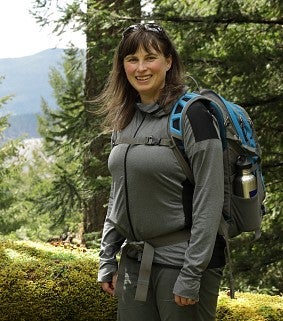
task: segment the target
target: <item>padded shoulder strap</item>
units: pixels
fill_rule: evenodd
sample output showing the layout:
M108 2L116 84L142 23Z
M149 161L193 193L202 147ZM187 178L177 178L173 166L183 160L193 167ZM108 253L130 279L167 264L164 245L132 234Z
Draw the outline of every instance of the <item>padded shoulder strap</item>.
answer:
M169 120L169 133L171 137L176 137L180 139L182 139L183 131L183 119L184 111L191 105L193 101L197 100L202 97L201 96L195 93L185 93L175 104L170 115Z
M188 161L185 155L183 142L184 122L185 117L187 109L196 101L201 101L210 112L213 110L213 115L217 118L218 124L223 124L222 126L219 125L220 129L220 134L223 146L224 146L225 138L226 136L223 118L221 111L217 110L217 106L211 106L217 104L209 97L205 96L195 93L185 93L175 104L170 115L169 120L168 128L169 134L174 144L173 150L177 159L182 167L184 172L189 180L194 186L194 181L193 174Z
M195 93L185 93L175 104L171 112L168 122L168 133L172 141L173 145L172 149L187 178L188 178L192 185L195 185L193 174L188 162L185 156L184 150L183 139L183 123L184 115L188 107L191 105L192 101L199 99L199 95Z

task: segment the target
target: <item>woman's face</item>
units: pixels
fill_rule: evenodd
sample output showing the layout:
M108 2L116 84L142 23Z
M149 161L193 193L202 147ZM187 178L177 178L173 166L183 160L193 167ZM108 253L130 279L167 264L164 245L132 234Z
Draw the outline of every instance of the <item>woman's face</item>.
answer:
M129 82L136 90L140 94L141 102L145 104L149 104L157 101L159 94L160 89L164 88L165 82L166 72L170 69L172 62L171 57L165 58L163 54L151 48L150 52L145 51L141 46L134 54L127 55L124 59L124 68L127 78Z

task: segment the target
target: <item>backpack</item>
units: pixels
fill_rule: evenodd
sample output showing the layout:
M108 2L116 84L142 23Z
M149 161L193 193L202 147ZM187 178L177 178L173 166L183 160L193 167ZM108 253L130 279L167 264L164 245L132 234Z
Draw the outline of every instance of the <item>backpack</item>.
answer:
M255 240L261 236L260 228L263 214L265 213L263 202L265 195L265 189L261 166L261 151L253 124L247 112L241 107L233 103L228 101L213 91L208 89L203 89L198 92L186 93L175 103L169 118L168 131L175 147L173 150L187 177L193 185L194 183L193 176L187 160L184 155L183 136L183 121L187 110L194 101L201 101L218 122L223 151L224 177L224 201L222 222L219 232L223 235L230 238L234 237L244 232L255 232ZM250 170L256 179L256 192L249 198L244 198L234 194L234 187L236 178L239 174L237 171L237 162L243 159L247 161L251 164Z

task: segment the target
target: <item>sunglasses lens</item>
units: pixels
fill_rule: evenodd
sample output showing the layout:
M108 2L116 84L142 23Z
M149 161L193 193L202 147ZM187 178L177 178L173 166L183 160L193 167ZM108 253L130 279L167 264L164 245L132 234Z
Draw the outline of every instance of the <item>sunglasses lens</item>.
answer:
M152 24L154 23L150 24L146 24L145 27L146 30L153 31L159 33L164 33L164 31L162 27L156 24Z
M122 36L123 37L124 37L135 31L136 31L140 28L139 26L141 25L136 24L138 25L132 25L128 27L123 31Z
M152 31L157 33L164 34L165 33L163 28L160 26L156 24L152 23L147 23L149 24L140 24L132 25L128 27L123 31L122 36L124 38L131 33L138 30L143 29L147 31Z

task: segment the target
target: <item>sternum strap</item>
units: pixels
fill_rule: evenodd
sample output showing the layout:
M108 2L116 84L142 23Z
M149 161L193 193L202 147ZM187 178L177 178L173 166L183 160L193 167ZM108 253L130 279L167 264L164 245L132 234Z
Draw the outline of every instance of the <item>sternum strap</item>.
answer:
M170 138L157 138L153 136L149 136L145 137L120 137L115 140L114 145L122 144L137 145L148 145L155 146L153 145L162 146L167 146L171 148L173 144Z

